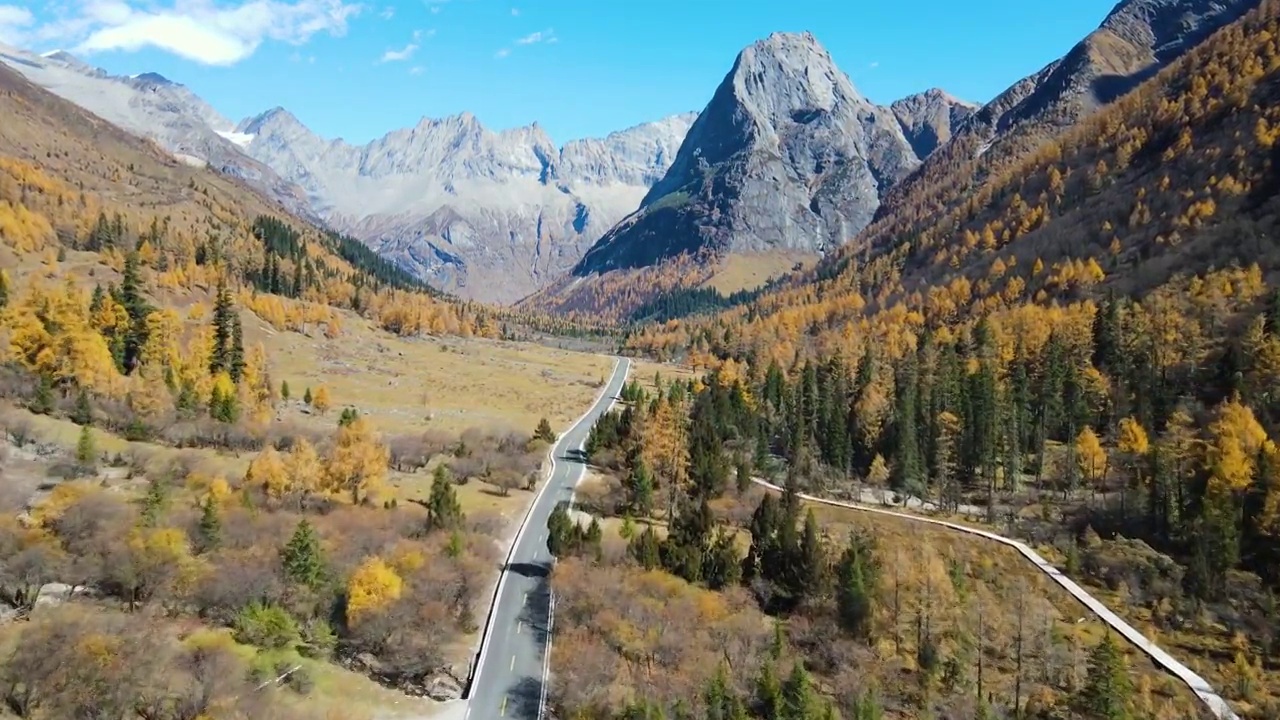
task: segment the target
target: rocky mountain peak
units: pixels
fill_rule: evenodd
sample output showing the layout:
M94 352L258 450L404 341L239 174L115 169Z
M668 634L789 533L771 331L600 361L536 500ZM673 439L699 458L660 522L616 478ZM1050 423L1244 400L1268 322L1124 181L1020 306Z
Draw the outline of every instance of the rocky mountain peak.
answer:
M258 135L289 130L306 130L305 126L289 111L279 105L255 116L243 120L236 126L235 131L242 134Z
M901 126L904 134L918 157L924 159L949 140L962 123L980 107L976 104L958 99L940 88L933 88L907 97L890 104L890 109Z
M838 102L863 101L847 77L837 69L829 53L810 32L788 33L776 32L742 50L731 73L735 95L773 120L799 112L831 110Z
M698 115L667 174L648 192L640 209L600 239L574 271L581 274L648 265L668 257L709 247L717 251L824 250L844 242L868 224L883 192L913 170L920 162L891 112L864 100L813 33L774 33L742 50L705 109Z

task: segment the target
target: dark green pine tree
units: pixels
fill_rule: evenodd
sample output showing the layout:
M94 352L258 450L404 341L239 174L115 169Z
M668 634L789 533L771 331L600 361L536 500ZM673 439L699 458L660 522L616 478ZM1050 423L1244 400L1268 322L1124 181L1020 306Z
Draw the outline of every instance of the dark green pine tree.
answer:
M9 279L7 273L0 271L0 309L2 309L8 305L10 292Z
M91 425L93 418L91 404L87 392L82 388L77 396L75 404L69 417L75 424L83 426Z
M310 406L312 403L312 393L310 387L306 387L304 392L303 401L306 405Z
M717 497L723 494L728 485L730 465L723 451L723 442L717 430L709 410L700 407L691 420L690 425L688 445L689 459L689 476L699 494L706 497Z
M747 555L744 559L742 577L747 583L758 577L768 580L775 576L776 570L765 565L766 561L779 555L776 550L778 530L778 509L773 496L769 494L764 494L753 514L750 525L751 541Z
M298 524L289 542L281 551L281 559L284 573L290 581L313 588L319 587L324 580L325 571L324 560L318 537L314 529L307 519L303 518Z
M841 557L837 570L836 604L839 620L843 629L854 637L865 641L871 638L872 625L879 582L880 566L875 554L875 543L872 537L856 533L850 535L848 545Z
M713 590L719 590L739 583L742 575L742 561L739 556L736 539L733 533L720 528L705 553L703 564L703 577L708 587Z
M785 715L782 684L779 680L773 662L763 662L755 684L755 715L771 720L785 720Z
M714 519L705 495L696 502L686 501L671 522L669 533L661 548L662 565L669 572L691 582L701 582L704 578L703 560L714 530Z
M148 305L142 295L139 259L136 252L130 252L126 257L118 300L125 310L129 318L129 324L124 336L123 369L125 374L131 373L140 362L141 351L146 342L148 333L146 319L153 309Z
M282 380L280 390L281 399L286 402L290 399L290 389L287 380Z
M641 518L646 518L651 515L653 508L655 489L652 475L642 459L638 458L628 478L627 489L627 501L632 513Z
M197 554L210 552L220 547L222 528L220 514L217 506L212 497L207 497L201 507L201 516L198 524L194 546Z
M149 482L147 492L142 501L141 522L144 527L156 527L164 513L168 498L168 491L164 483L157 479L153 479Z
M892 485L905 492L917 496L923 496L925 487L924 478L924 467L918 434L919 420L917 402L918 392L917 361L913 354L909 353L896 372L896 391L894 419L893 468Z
M238 384L243 377L245 366L245 356L243 344L243 335L241 319L238 315L233 313L231 341L228 352L228 372L233 382Z
M549 443L554 443L557 437L547 418L543 417L540 420L535 430L534 437Z
M655 532L651 526L646 526L643 531L633 537L628 545L628 555L646 570L652 570L661 566L660 546L661 544Z
M1133 689L1128 673L1127 664L1122 651L1109 631L1100 643L1094 647L1090 654L1086 679L1079 698L1081 709L1091 717L1101 720L1128 720L1132 717L1131 704Z
M210 373L216 375L221 372L231 372L231 349L234 330L233 325L234 309L232 305L232 298L224 279L220 279L216 290L212 321L214 334L213 345L209 362Z
M1120 366L1122 356L1120 319L1119 315L1120 305L1116 298L1113 290L1109 290L1107 296L1095 313L1092 329L1093 349L1093 364L1100 370L1114 375Z
M791 566L794 572L793 579L788 588L795 602L801 602L807 598L820 595L826 579L825 574L826 560L815 515L811 508L805 517L803 533Z
M777 720L820 720L825 711L824 704L813 687L811 678L802 661L797 661L781 689L782 703L782 713Z
M428 517L426 523L426 529L428 533L438 530L450 530L461 526L465 519L453 482L444 466L439 464L435 470L427 504Z

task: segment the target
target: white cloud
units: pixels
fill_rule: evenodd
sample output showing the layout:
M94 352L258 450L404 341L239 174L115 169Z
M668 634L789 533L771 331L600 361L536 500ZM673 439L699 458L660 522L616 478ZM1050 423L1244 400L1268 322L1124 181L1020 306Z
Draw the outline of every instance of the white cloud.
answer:
M517 18L520 14L520 10L517 8L512 7L510 12L512 16L517 16Z
M554 32L551 28L545 31L537 31L516 40L515 43L519 45L525 45L536 44L542 42L546 42L550 43L555 41Z
M393 18L395 14L395 8L391 6L387 6L379 13L379 17L385 20L389 20Z
M441 12L443 5L449 2L449 0L423 0L432 14L437 14Z
M510 54L510 50L506 48L501 48L495 54L496 59L502 59L508 57Z
M0 41L15 44L21 44L26 35L27 28L34 24L35 19L31 11L24 7L9 5L0 5Z
M424 68L421 66L415 66L409 69L409 74L415 76L420 75L424 72Z
M419 46L415 43L410 43L400 50L394 50L390 49L384 52L381 58L382 63L404 61L410 59L416 52Z
M212 0L170 0L168 4L141 0L77 0L52 20L37 29L34 34L39 40L73 44L74 52L136 51L145 48L155 48L206 65L232 65L252 55L264 43L271 40L301 46L319 32L341 37L346 31L348 21L362 10L361 5L340 0L239 0L229 3Z
M880 63L878 61L874 61L869 64L869 68L871 69L875 69L879 67Z

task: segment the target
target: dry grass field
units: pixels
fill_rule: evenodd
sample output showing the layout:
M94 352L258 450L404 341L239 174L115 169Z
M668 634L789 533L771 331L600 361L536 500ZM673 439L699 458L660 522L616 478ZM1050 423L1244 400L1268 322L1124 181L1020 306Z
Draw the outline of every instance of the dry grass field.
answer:
M276 332L263 324L245 332L249 341L261 340L270 358L273 381L287 381L296 397L308 387L328 386L335 412L345 406L354 406L367 415L382 432L391 434L417 432L429 429L458 433L470 428L532 432L541 418L546 416L553 428L562 429L588 407L613 367L609 358L532 345L473 338L401 338L377 330L357 319L344 317L343 335L335 339ZM331 421L304 417L296 404L281 414L282 418L329 425Z
M797 252L777 252L756 254L731 254L720 261L720 265L712 277L703 283L703 287L712 288L726 295L742 290L749 290L760 287L771 279L791 271L797 264L806 265L814 262L819 258L816 254Z

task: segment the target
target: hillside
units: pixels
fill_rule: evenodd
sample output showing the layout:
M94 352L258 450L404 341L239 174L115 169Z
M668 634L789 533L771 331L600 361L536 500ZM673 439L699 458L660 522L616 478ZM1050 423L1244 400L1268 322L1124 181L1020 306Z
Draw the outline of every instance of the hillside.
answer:
M1175 655L1197 666L1247 717L1272 718L1280 705L1280 673L1267 661L1278 624L1268 597L1275 586L1277 463L1280 411L1270 389L1280 376L1280 254L1277 250L1276 128L1280 123L1280 4L1268 0L1130 92L985 181L972 195L908 233L851 251L717 316L676 320L631 335L630 347L741 378L770 429L768 450L781 455L808 486L855 499L868 485L919 498L946 514L974 507L1000 530L1056 547L1061 564L1135 622L1149 623Z
M927 93L902 100L893 110L906 137L914 144L944 128L944 116L951 139L938 147L902 182L882 184L882 197L874 203L874 221L854 237L852 233L830 247L832 262L862 253L867 247L899 241L927 231L945 212L985 202L979 191L989 179L1005 175L1042 143L1112 101L1177 58L1213 32L1258 4L1256 0L1123 0L1112 11L1100 26L1061 58L1017 83L976 111L949 103L943 93ZM595 313L617 320L629 317L639 303L611 302L606 288L624 298L663 301L647 288L654 271L641 274L624 269L562 282L526 302L528 306L562 312ZM686 237L679 233L665 232L663 238ZM912 112L933 120L927 123L913 117Z
M310 214L305 194L299 187L280 178L272 169L248 156L237 143L233 122L224 117L189 89L156 73L143 73L129 77L113 76L62 51L39 55L0 44L0 61L35 84L77 104L85 109L135 135L153 140L185 162L206 166L241 179L264 195L285 205L293 213Z
M1101 25L1060 59L1016 83L973 114L957 131L953 141L926 162L915 176L892 191L877 216L877 223L859 240L858 247L913 233L935 220L938 213L966 203L990 176L1002 174L1041 144L1129 91L1209 36L1260 3L1256 0L1126 0L1117 4Z
M588 406L613 363L602 357L492 340L502 332L493 315L439 297L356 241L312 228L233 178L187 163L0 68L0 320L0 715L44 720L81 717L343 718L393 720L427 717L457 695L475 649L477 618L486 614L501 550L536 486L548 445L531 434L540 422L561 427Z

